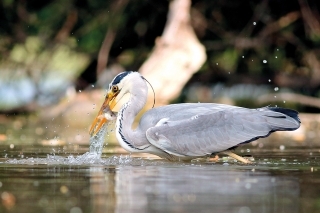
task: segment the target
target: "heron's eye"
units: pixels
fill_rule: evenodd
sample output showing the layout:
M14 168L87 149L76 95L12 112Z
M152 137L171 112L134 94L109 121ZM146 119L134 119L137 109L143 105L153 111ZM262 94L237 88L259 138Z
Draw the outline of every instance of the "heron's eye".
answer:
M114 85L115 86L111 86L113 87L111 88L113 93L119 92L117 91L119 90L118 86Z

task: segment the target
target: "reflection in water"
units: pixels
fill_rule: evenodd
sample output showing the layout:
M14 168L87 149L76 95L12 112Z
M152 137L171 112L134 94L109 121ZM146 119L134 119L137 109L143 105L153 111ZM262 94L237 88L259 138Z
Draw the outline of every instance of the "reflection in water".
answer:
M13 167L9 165L2 165L0 168L0 213L13 212L21 213L46 212L44 213L67 212L81 210L81 212L89 212L90 207L88 203L90 200L90 195L88 190L90 186L88 182L89 181L86 170L80 167L67 167L55 166L51 167L41 166L34 166L22 165ZM16 202L11 205L7 205L8 200L1 195L9 194L14 201Z
M191 166L169 167L148 166L144 167L133 167L125 166L118 169L116 173L116 178L115 189L117 197L116 212L210 212L214 211L219 212L237 212L241 213L258 212L299 212L299 194L300 192L298 179L294 178L278 177L272 177L268 173L262 172L227 170L222 166Z
M27 213L37 212L58 213L113 212L220 212L232 213L277 212L298 212L302 209L306 212L319 212L319 188L315 187L320 180L319 152L314 151L301 156L305 149L300 154L288 152L273 152L274 158L267 158L271 153L255 153L255 165L243 165L224 160L217 163L203 162L199 161L190 163L178 162L174 163L162 160L134 158L129 156L114 156L107 158L101 158L99 162L83 161L86 154L79 156L54 156L50 155L46 158L0 159L0 212L22 212Z
M285 173L283 169L276 172L275 168L259 165L251 166L211 164L201 163L195 165L183 163L173 163L152 160L148 161L133 160L125 164L111 165L18 165L0 164L0 212L45 212L52 213L56 212L77 213L93 212L97 213L112 212L218 212L234 213L275 212L298 212L302 209L306 209L310 212L315 212L317 199L317 190L314 186L315 181L320 180L317 167L312 167L312 181L308 172L303 168L293 167ZM297 174L293 177L293 170Z
M115 205L116 201L116 197L114 192L115 184L114 175L115 177L115 168L112 168L104 169L101 167L95 168L97 167L91 167L90 170L90 187L91 201L92 211L90 212L114 212Z

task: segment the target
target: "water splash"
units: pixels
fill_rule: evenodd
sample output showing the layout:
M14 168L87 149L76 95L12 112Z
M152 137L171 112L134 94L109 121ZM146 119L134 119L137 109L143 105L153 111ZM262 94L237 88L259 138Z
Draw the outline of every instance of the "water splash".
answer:
M82 155L76 156L70 155L66 157L58 156L54 154L48 154L46 158L38 158L18 159L20 160L14 159L10 159L5 162L11 164L28 164L35 165L39 164L52 165L81 165L96 164L100 164L113 165L113 163L117 164L121 164L126 161L130 161L130 158L125 157L125 161L122 157L120 158L115 157L118 161L111 163L112 158L102 159L101 157L105 141L105 137L108 133L108 126L111 124L115 124L112 121L107 124L104 124L100 129L95 135L90 137L89 144L90 142L89 152L87 152ZM55 153L55 151L53 148L53 153ZM112 131L114 130L109 130Z
M91 136L89 142L90 144L89 153L96 156L98 158L100 158L102 153L104 143L105 139L105 136L107 132L107 126L105 123L101 128L98 133L93 136Z
M163 165L171 163L164 160L157 160L137 158L132 157L129 155L114 156L106 158L101 158L95 153L86 152L82 155L76 156L70 155L66 157L51 155L48 154L46 158L39 158L17 159L10 159L5 162L7 164L40 165L101 165L105 166L116 165L129 165L133 166L152 165Z

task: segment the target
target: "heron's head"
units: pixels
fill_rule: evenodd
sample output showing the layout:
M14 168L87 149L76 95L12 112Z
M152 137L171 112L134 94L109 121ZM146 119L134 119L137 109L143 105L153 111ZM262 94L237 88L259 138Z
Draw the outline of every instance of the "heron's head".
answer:
M104 103L103 103L101 108L98 113L97 117L94 120L90 128L89 133L91 136L96 135L104 124L108 121L106 117L110 117L111 116L106 116L107 114L112 113L112 110L119 101L125 94L129 92L131 87L134 80L137 76L141 77L140 73L130 71L128 72L123 72L119 74L113 79L109 85L109 86L105 99Z

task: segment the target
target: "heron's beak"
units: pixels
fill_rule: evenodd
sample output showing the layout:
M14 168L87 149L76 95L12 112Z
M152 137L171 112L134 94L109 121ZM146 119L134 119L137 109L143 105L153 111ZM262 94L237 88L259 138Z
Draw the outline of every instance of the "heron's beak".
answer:
M120 92L114 93L112 91L108 91L107 96L106 94L105 100L101 108L98 113L98 114L91 125L89 132L90 135L93 136L97 134L101 128L108 120L105 118L104 113L107 111L111 111L114 107L116 104L115 98L119 93Z

